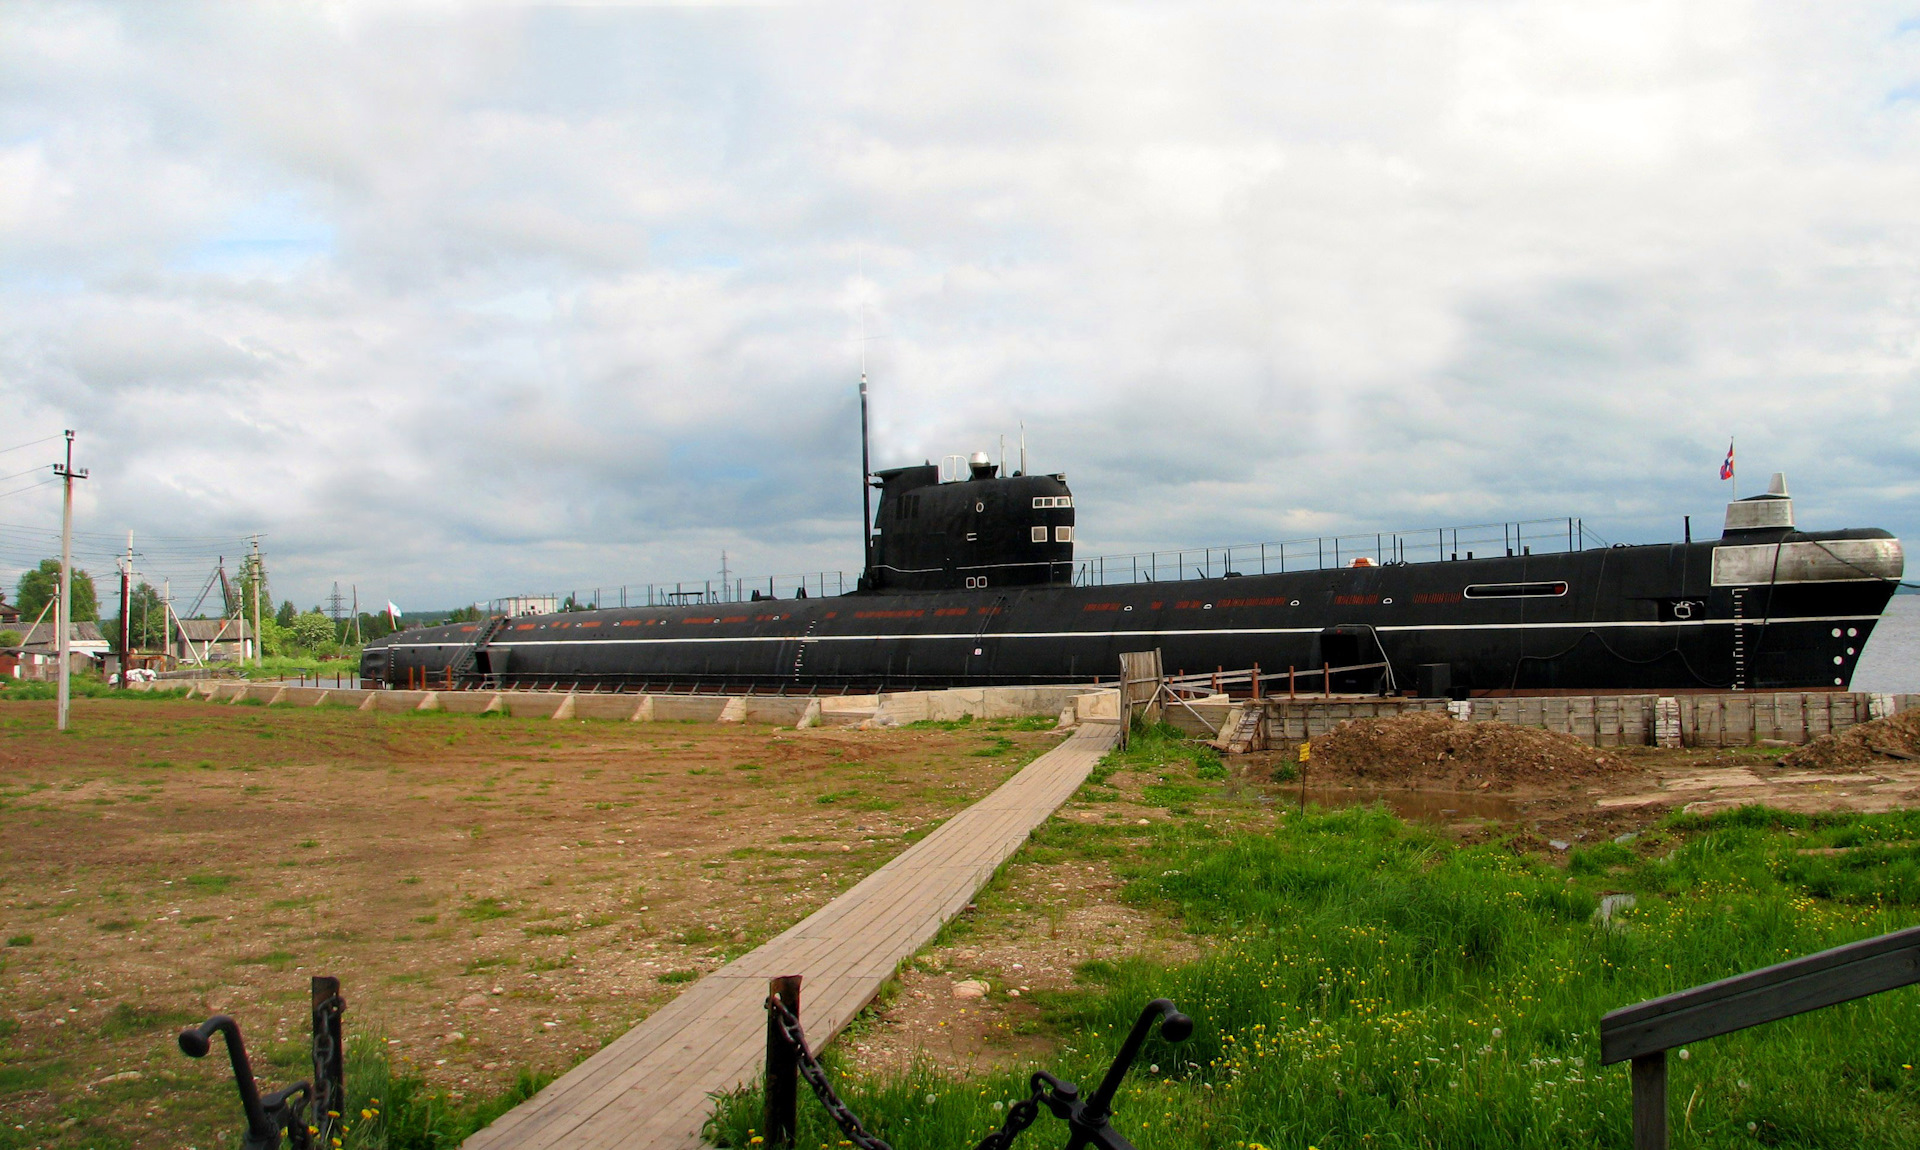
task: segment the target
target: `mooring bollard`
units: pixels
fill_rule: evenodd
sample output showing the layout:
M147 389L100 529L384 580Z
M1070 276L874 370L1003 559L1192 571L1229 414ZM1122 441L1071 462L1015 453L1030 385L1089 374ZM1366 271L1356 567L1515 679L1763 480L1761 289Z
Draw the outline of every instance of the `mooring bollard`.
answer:
M777 1013L769 1009L765 1066L764 1136L768 1147L792 1147L797 1125L798 1055L782 1029ZM774 977L769 980L769 1003L777 999L794 1018L799 1016L802 975Z

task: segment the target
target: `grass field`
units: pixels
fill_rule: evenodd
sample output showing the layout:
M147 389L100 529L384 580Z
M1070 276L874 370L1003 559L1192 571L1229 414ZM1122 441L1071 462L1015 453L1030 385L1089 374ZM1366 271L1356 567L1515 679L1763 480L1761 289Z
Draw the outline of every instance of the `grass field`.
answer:
M1114 954L1082 961L1072 982L1005 1002L1007 1025L1048 1043L1041 1064L1090 1087L1143 1003L1164 994L1197 1020L1194 1038L1177 1048L1151 1044L1121 1096L1119 1130L1141 1148L1629 1146L1628 1072L1598 1065L1597 1020L1618 1006L1920 921L1920 813L1804 815L1745 809L1706 818L1670 816L1635 836L1548 859L1517 851L1503 836L1471 845L1372 808L1287 812L1263 789L1220 785L1214 759L1161 736L1114 757L980 901L983 914L1034 913L1046 890L1020 880L1020 867L1110 868L1129 907L1179 923L1196 942L1191 960L1159 964ZM1912 1147L1920 1143L1920 989L1907 989L1702 1044L1671 1060L1674 1146ZM923 1061L910 1069L861 1075L833 1049L843 1093L875 1133L902 1149L972 1146L1026 1093L1024 1069L960 1075ZM750 1146L761 1113L750 1093L723 1104L710 1133L724 1146ZM801 1146L840 1146L817 1104L803 1098ZM1638 903L1605 926L1594 919L1602 895L1632 892ZM1063 1132L1045 1117L1024 1140L1045 1145ZM985 929L963 920L950 935Z
M700 976L808 914L1054 743L1056 736L1012 723L892 731L782 730L733 724L611 723L220 704L148 697L77 700L70 733L52 731L50 701L0 701L0 1121L0 1147L214 1146L238 1129L238 1104L221 1056L191 1062L172 1043L175 1029L223 1011L241 1020L260 1075L277 1085L304 1076L307 982L312 973L343 978L356 1100L381 1098L380 1117L356 1128L349 1145L440 1146L623 1031Z

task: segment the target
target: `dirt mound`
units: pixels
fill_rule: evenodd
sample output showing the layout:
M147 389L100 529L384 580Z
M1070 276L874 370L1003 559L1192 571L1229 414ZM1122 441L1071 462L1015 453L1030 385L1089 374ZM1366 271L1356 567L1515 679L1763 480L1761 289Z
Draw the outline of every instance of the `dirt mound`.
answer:
M1780 761L1782 767L1821 770L1862 766L1872 762L1890 759L1906 761L1920 760L1920 710L1909 710L1893 716L1854 726L1836 735L1823 735L1806 745L1783 756Z
M1565 782L1628 769L1620 760L1569 735L1499 722L1464 723L1443 712L1427 711L1390 718L1350 721L1313 740L1309 770L1312 776L1344 775L1376 784L1397 785L1443 782L1459 787Z

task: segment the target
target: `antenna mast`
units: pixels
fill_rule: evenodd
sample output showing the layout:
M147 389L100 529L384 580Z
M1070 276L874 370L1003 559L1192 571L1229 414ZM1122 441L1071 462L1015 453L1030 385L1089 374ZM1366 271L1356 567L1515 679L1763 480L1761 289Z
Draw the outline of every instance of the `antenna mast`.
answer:
M868 384L866 362L865 314L863 306L861 313L861 366L859 388L862 448L862 496L863 576L870 589L873 581L872 520L870 479L871 475L868 418Z

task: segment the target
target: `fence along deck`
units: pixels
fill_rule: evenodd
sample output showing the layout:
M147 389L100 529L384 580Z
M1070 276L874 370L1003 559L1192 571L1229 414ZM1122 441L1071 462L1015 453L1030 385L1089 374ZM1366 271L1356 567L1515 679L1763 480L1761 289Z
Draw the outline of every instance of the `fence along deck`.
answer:
M1078 786L1119 735L1118 723L1084 723L1074 735L811 916L774 939L697 982L679 997L466 1143L471 1150L567 1147L571 1150L693 1150L711 1103L708 1094L729 1089L758 1073L765 1047L767 982L772 977L801 973L808 988L802 1022L814 1042L824 1044L863 1008L888 976L964 906L995 871Z

